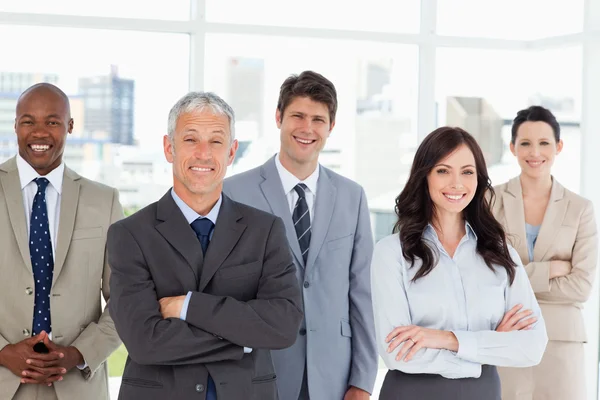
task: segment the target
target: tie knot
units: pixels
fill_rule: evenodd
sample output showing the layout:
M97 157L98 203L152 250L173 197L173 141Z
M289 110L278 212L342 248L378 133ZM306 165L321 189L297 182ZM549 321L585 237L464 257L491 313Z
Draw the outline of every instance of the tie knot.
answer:
M190 224L192 228L198 236L209 236L212 229L213 229L214 225L212 221L207 218L199 218L197 219Z
M40 192L43 194L44 194L49 183L48 179L41 177L34 179L34 180L38 187L38 192Z
M303 183L298 183L294 188L295 192L296 191L300 198L305 198L306 193L305 192L307 188L307 186Z

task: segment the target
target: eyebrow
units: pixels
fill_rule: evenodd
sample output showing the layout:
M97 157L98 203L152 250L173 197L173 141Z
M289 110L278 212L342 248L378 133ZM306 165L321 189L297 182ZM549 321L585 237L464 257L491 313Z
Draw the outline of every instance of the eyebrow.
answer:
M44 117L46 119L51 118L55 118L60 119L61 117L60 115L56 114L51 114ZM24 114L19 118L28 118L35 119L35 117L33 115L29 114Z
M290 110L290 114L296 114L304 116L307 116L307 114L299 111ZM325 115L317 114L313 114L315 115L311 115L311 117L315 118L320 118L324 119L326 118Z
M439 164L435 166L438 167L442 166L450 169L454 168L449 165L445 164ZM475 166L468 164L469 165L462 166L461 169L470 168L475 168Z

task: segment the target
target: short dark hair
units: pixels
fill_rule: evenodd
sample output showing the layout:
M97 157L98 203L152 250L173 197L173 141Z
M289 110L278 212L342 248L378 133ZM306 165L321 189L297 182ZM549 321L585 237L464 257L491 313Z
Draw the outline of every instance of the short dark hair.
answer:
M337 110L337 93L335 87L332 82L320 74L312 71L305 71L298 75L291 75L281 85L277 108L282 115L289 104L297 97L308 97L313 101L325 104L329 109L330 124L334 122Z
M540 121L549 124L553 130L555 139L557 143L560 141L560 126L555 117L551 111L541 106L534 105L519 111L513 121L511 132L511 143L515 144L519 127L525 122L530 121L536 122Z

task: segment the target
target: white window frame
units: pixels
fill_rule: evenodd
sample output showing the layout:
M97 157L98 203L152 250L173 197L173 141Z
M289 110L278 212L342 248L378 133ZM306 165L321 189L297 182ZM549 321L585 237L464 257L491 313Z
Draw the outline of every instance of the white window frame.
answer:
M250 35L304 37L330 39L371 41L398 44L415 45L419 47L418 108L417 128L419 140L435 128L436 115L435 94L436 49L442 47L507 50L523 50L538 51L577 45L583 46L581 142L581 194L593 201L597 218L600 214L600 186L597 181L597 166L594 161L600 149L600 76L597 72L600 68L600 0L585 0L583 29L581 33L531 40L509 40L473 37L445 36L436 34L437 10L437 0L421 0L420 32L415 34L410 34L288 27L264 26L245 24L214 23L206 21L206 0L191 0L190 21L169 21L146 19L17 13L0 12L0 25L19 25L95 29L123 30L190 34L190 90L202 90L204 86L205 42L207 33L218 33ZM599 280L597 276L593 293L585 308L586 322L589 341L586 345L586 369L589 399L598 399Z

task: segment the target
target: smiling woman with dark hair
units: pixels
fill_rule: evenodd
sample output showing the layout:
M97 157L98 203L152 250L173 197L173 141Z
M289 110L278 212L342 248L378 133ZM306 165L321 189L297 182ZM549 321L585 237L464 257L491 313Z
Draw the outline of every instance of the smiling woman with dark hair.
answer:
M380 396L382 400L418 399L423 400L500 400L500 382L495 366L522 367L536 365L542 357L547 340L545 327L540 310L517 253L508 245L503 228L493 217L486 193L493 192L482 152L473 137L462 129L445 127L436 130L426 137L418 148L406 186L396 200L397 223L393 234L380 241L375 248L372 264L372 291L378 350L390 370L385 379Z
M493 204L493 213L505 227L519 254L547 323L549 341L545 355L538 367L527 369L499 369L504 400L558 399L581 400L586 399L586 391L583 344L586 340L584 320L581 309L590 295L597 270L598 238L592 202L564 188L550 173L555 159L564 146L560 136L560 126L551 111L540 106L532 106L518 112L513 122L510 149L515 156L521 168L520 175L503 184L496 187L497 197Z

